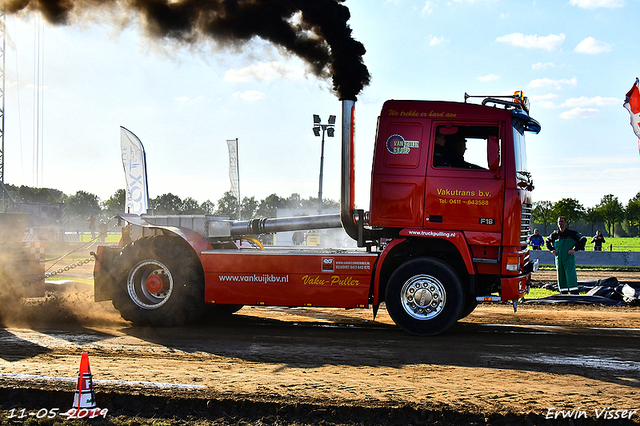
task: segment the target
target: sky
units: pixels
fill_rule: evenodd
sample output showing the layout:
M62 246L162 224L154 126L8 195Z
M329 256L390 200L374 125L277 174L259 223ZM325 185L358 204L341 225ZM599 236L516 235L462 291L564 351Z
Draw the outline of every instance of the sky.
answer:
M262 40L231 47L206 42L188 46L146 37L133 16L126 16L127 24L114 24L114 15L97 9L84 22L58 26L42 23L35 14L6 15L4 183L60 189L69 196L80 190L96 194L103 202L126 185L120 155L120 125L136 134L146 149L149 193L152 198L169 192L182 198L217 201L230 188L226 139L239 139L240 196L260 200L273 193L286 197L297 192L304 199L318 194L321 140L312 133L314 113L326 123L329 115L341 116L340 102L331 89L331 83L309 73L304 61ZM640 73L640 47L634 37L640 0L346 0L353 37L366 47L364 59L372 78L356 102L356 205L368 209L371 166L377 118L385 99L408 99L462 101L465 92L474 95L501 95L521 89L531 102L531 115L542 124L539 135L527 134L528 165L534 181L533 201L575 198L585 207L594 207L604 195L614 194L623 205L640 191L640 160L638 141L629 124L629 113L623 108L624 96ZM325 138L323 197L340 199L340 137Z

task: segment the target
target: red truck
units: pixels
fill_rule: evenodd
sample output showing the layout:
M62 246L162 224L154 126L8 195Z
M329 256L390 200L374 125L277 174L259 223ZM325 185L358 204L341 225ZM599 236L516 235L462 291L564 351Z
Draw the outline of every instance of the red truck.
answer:
M479 301L512 301L514 305L528 292L531 272L537 270L537 262L531 262L526 241L530 232L532 180L526 165L525 132L540 132L540 124L529 116L527 99L519 92L511 96L484 97L475 104L466 93L464 102L390 100L384 103L379 119L374 152L369 211L354 209L354 139L355 101L342 101L342 169L341 210L339 214L226 222L210 216L181 217L179 225L153 223L153 217L119 214L128 223L123 241L117 246L99 246L94 271L96 301L110 300L123 317L137 325L162 326L182 325L199 318L206 309L229 315L246 305L304 307L373 308L374 317L383 301L394 322L409 333L422 336L439 334L473 311ZM359 244L354 249L238 248L237 240L274 232L340 227Z

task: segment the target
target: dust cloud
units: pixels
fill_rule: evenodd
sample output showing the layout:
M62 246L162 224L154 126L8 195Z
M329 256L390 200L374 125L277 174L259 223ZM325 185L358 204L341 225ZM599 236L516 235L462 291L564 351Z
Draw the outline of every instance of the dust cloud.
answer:
M12 326L36 328L52 326L56 324L76 324L80 326L125 326L130 323L123 320L120 315L109 302L96 303L93 299L93 286L79 281L69 280L48 281L38 280L28 287L24 287L25 277L33 277L33 271L15 262L15 256L9 256L5 253L0 258L0 326L8 327ZM92 265L84 265L84 275L90 276Z
M0 326L7 327L20 327L35 328L50 327L59 324L86 326L125 326L129 325L112 306L110 302L103 302L97 303L93 301L92 290L79 291L73 288L68 288L55 291L47 291L44 297L17 299L0 299Z

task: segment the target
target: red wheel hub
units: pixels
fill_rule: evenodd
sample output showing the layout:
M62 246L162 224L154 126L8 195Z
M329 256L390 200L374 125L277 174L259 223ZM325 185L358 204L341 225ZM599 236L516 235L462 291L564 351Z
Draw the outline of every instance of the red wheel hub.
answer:
M168 290L169 286L169 281L167 275L150 274L146 279L144 284L147 291L152 294L157 294L162 292Z

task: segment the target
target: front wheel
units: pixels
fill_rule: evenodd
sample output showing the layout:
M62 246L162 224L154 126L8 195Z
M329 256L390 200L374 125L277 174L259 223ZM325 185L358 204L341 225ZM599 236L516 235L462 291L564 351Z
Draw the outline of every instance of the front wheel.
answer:
M192 321L201 316L204 310L204 274L200 260L189 244L180 237L171 237L158 235L139 239L125 247L114 261L111 286L112 302L123 318L137 325L160 326L180 326Z
M421 336L435 335L443 332L453 325L459 317L464 303L464 293L458 276L449 266L439 260L425 257L411 260L399 266L391 276L386 289L385 300L388 312L396 324L409 333Z

